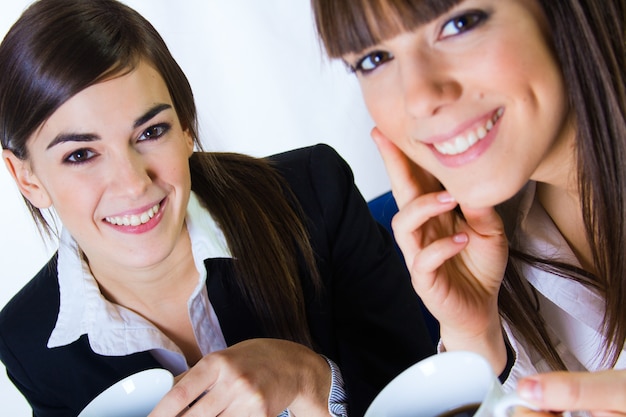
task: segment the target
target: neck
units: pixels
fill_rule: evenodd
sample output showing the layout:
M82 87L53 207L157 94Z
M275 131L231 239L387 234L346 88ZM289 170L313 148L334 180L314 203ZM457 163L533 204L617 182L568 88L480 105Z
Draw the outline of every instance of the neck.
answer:
M198 284L198 272L194 262L189 234L185 231L167 259L152 267L140 270L115 271L116 279L105 279L112 276L111 271L104 270L109 274L105 275L98 274L99 267L90 265L92 271L97 279L102 293L109 301L128 308L151 322L181 349L189 365L195 364L202 356L195 337L187 306L188 300Z
M595 269L590 247L587 239L578 190L571 187L561 187L545 183L537 183L537 198L567 242L583 269L593 273Z
M128 308L142 314L153 310L157 312L163 306L181 303L185 305L198 282L198 273L193 259L189 234L184 230L172 251L166 258L154 265L138 268L112 268L110 264L104 266L90 262L90 268L100 287L102 294L110 301Z
M583 269L593 273L595 268L583 220L578 185L577 171L575 123L572 114L564 123L562 130L542 162L533 175L533 179L537 182L537 198L569 245Z

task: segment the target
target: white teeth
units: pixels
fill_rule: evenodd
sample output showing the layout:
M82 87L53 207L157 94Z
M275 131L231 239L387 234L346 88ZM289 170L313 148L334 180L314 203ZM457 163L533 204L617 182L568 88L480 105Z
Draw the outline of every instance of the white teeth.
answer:
M160 208L160 204L156 204L145 212L137 215L124 216L120 216L106 217L105 220L110 223L115 225L126 226L138 226L146 223L158 212Z
M464 152L480 140L486 137L488 132L492 129L497 121L502 115L504 111L503 108L499 108L494 116L486 122L484 126L480 126L474 130L470 131L467 135L460 135L448 141L433 144L436 150L441 153L447 155L456 155Z

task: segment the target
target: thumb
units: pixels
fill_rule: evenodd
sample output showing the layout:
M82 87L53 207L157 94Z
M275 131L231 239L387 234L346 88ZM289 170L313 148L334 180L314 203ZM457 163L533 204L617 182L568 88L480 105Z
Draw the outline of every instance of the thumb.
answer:
M609 411L621 413L626 413L626 371L609 370L598 372L555 372L537 375L523 379L519 382L517 390L520 396L545 410L560 411L586 410L591 411Z
M503 223L500 216L493 207L479 208L469 208L462 206L460 206L464 218L469 227L481 236L492 236L503 235L505 232Z

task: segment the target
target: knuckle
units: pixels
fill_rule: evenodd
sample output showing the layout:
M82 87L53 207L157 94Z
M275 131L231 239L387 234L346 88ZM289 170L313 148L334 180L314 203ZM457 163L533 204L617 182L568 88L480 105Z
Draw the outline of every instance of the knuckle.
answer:
M269 406L267 402L260 392L256 392L249 397L250 406L254 410L260 415L268 415L269 411Z
M185 403L187 404L191 402L191 394L185 386L178 384L171 389L169 394L172 399L178 403Z
M234 384L237 389L247 393L249 395L254 395L258 392L258 388L254 382L249 378L244 375L239 375L237 379Z

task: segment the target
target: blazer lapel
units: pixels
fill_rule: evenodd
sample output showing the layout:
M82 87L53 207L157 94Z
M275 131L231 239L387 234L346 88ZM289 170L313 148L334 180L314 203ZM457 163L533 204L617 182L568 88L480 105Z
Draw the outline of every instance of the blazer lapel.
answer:
M204 261L207 272L207 288L209 299L216 313L228 347L244 340L261 337L267 337L258 319L253 313L249 304L245 299L239 287L234 280L235 276L234 267L236 261L230 258L212 258Z

